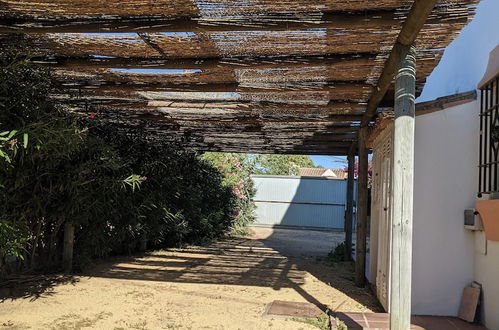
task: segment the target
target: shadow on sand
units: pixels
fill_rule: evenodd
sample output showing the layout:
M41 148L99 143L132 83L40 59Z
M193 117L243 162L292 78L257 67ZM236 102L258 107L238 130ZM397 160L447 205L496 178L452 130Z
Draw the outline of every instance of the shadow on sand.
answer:
M279 246L273 247L272 240L244 239L231 239L204 247L194 246L183 249L147 253L141 256L110 259L100 264L85 275L95 277L168 282L270 287L276 290L283 288L292 288L306 300L324 311L330 310L334 312L343 306L341 302L334 306L327 306L325 302L320 301L304 289L305 276L307 272L319 280L342 292L357 302L375 311L380 311L380 305L368 289L354 287L354 268L352 263L331 263L326 258L286 256L286 251L281 252Z
M357 288L354 283L354 268L352 263L332 263L324 257L297 256L284 246L269 237L265 239L229 239L207 246L193 246L182 249L152 252L132 257L118 257L106 259L83 276L133 280L169 282L268 287L278 290L285 288L292 288L307 301L315 305L325 312L329 310L336 313L348 299L337 302L320 301L304 289L305 277L308 272L318 280L342 292L355 301L375 311L381 311L379 304L369 289ZM28 298L33 300L54 294L54 287L60 284L76 284L79 278L67 275L26 275L0 281L0 302L9 299Z
M79 280L71 275L63 275L57 274L55 275L19 275L3 278L0 282L0 302L11 299L12 300L21 298L26 299L35 300L41 297L53 295L53 290L55 286L62 284L76 284Z

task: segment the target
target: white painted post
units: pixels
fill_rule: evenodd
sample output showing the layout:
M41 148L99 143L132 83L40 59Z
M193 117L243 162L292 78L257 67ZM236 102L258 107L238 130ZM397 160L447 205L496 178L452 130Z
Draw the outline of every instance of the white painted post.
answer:
M411 307L412 246L413 204L414 141L415 129L415 90L416 54L414 46L402 47L395 77L395 114L393 148L392 195L392 234L390 280L390 330L410 330Z

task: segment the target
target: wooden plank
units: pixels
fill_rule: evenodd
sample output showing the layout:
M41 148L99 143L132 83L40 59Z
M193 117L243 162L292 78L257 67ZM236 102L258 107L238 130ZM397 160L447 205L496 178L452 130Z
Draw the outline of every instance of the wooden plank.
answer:
M156 129L160 129L166 134L170 134L179 131L187 131L194 132L198 131L210 133L211 132L236 132L249 132L253 133L258 132L262 132L266 134L271 134L278 131L285 133L293 133L297 131L317 133L328 133L335 134L357 132L359 126L354 126L349 123L303 122L267 122L263 121L255 123L238 123L207 121L192 121L177 120L170 122L164 122L154 121L148 122L146 128ZM100 114L97 114L96 120L107 122L113 121L120 125L124 125L137 126L143 122L133 118L122 119L113 117L108 117L101 118ZM90 116L87 112L86 117Z
M268 149L292 150L300 154L308 152L312 152L315 154L346 154L352 141L320 139L322 140L311 140L296 138L287 139L284 135L276 139L272 132L264 133L264 135L257 137L251 132L248 134L248 138L244 138L244 128L239 128L237 138L228 138L212 136L212 133L208 133L203 129L193 131L187 127L183 129L175 131L170 131L160 126L134 126L131 121L122 122L111 120L107 122L118 128L136 129L146 133L145 136L153 139L175 142L181 142L185 145L200 150L207 150L213 147L219 148L223 146L226 151L228 147L233 148L242 148L242 150L258 150L263 151ZM221 134L225 130L221 124L215 128L219 129Z
M160 33L148 34L148 40L158 47L152 47L135 33L113 34L33 34L29 35L36 47L33 54L50 54L62 56L88 56L92 55L128 57L169 57L192 58L233 57L293 55L297 56L308 55L346 54L363 53L374 53L378 52L395 40L397 30L393 31L388 28L389 35L385 34L383 30L367 35L361 30L354 30L330 35L325 31L313 29L308 30L262 31L243 31L188 33Z
M345 222L345 260L352 260L352 240L353 218L353 208L354 186L354 178L355 156L355 144L352 144L347 158L348 160L348 167L347 188L346 197L347 205L346 203Z
M97 113L102 112L133 115L138 114L159 115L163 116L168 115L172 117L179 116L189 116L193 118L203 116L207 119L211 116L241 117L244 116L264 116L261 118L281 118L284 122L292 118L305 120L312 119L316 121L326 121L329 117L337 121L359 121L362 119L363 109L362 105L332 101L323 106L311 105L262 104L254 103L203 103L157 102L146 103L142 100L118 101L95 103L73 100L69 102L60 100L60 102L69 106L73 111L84 113L96 112Z
M414 1L408 16L404 23L397 39L384 66L380 77L378 81L377 86L368 103L366 113L362 122L362 126L366 126L374 115L379 104L385 95L391 84L402 56L406 54L408 47L411 47L415 40L419 32L423 26L438 0L429 0L425 1Z
M254 31L256 30L241 31L237 29L229 31L177 32L137 33L33 33L28 36L36 46L33 50L34 54L50 54L62 56L108 56L131 57L196 58L292 55L297 56L339 54L374 53L382 53L396 41L400 26L401 19L394 18L391 24L369 27L364 21L353 17L347 27L321 29L275 30ZM466 16L455 21L455 17L442 12L443 17L438 17L427 33L421 35L419 39L422 48L431 50L445 46L449 31L453 31Z
M142 90L109 90L105 88L101 88L93 90L67 91L61 92L52 96L56 99L63 100L69 102L79 102L98 103L101 101L131 101L135 100L197 102L232 102L236 101L241 102L256 102L283 103L293 105L301 104L314 105L326 105L331 101L343 101L350 104L366 102L372 91L372 86L368 84L358 83L339 83L329 86L310 90L306 89L302 90L248 90L235 86L231 88L227 86L223 91L179 91L167 89L166 88L158 91Z
M393 145L392 198L392 235L390 277L390 330L406 330L410 328L411 306L412 247L413 208L414 152L415 96L415 72L416 68L415 55L415 47L406 47L400 55L395 82L395 113Z
M480 293L481 292L480 288L466 287L463 292L463 294L458 314L459 318L468 322L474 322L477 309L479 303Z
M303 145L333 142L351 142L354 138L346 138L342 135L333 135L315 136L310 139L305 136L281 135L272 134L272 132L263 132L257 135L250 133L252 132L244 133L231 133L209 132L201 131L164 131L163 135L172 137L173 138L180 138L189 137L201 140L205 142L210 141L229 141L238 142L247 139L251 139L247 143L254 142L252 141L259 142L263 141L267 143L274 142L277 144L283 142L302 143Z
M190 19L200 19L205 18L207 24L212 20L232 18L231 21L237 21L238 17L268 17L285 19L286 16L296 17L296 15L306 16L324 12L348 12L358 11L362 13L369 11L391 10L410 6L411 0L374 0L367 2L363 0L350 0L346 1L328 0L319 0L314 2L299 0L260 0L257 6L241 2L214 0L199 2L188 0L157 0L152 4L150 0L125 1L121 0L109 0L105 2L94 0L64 0L42 1L16 0L3 0L0 9L0 17L5 20L9 19L12 25L17 20L22 23L31 24L51 20L53 25L63 22L88 21L103 19L120 20L118 19L131 20L177 19L186 17Z
M111 69L95 68L87 66L78 67L79 58L65 67L55 70L55 74L63 89L96 91L103 88L107 91L131 91L140 90L159 91L167 89L173 91L229 91L322 90L342 85L365 83L370 85L375 84L383 63L365 55L358 57L345 55L340 57L319 56L315 57L294 57L284 56L277 59L256 59L252 61L246 58L239 60L233 59L228 62L224 60L199 60L198 65L196 59L151 60L154 65L151 69L146 65L151 61L128 59L123 61L120 59L105 61L102 66L120 64L124 69L115 68ZM441 52L418 52L418 62L421 70L418 74L418 79L422 82L439 60ZM145 64L141 71L132 72L125 66L138 67ZM167 65L165 71L146 73L150 70L160 68L162 64ZM88 59L90 63L101 60Z
M304 144L288 141L258 141L230 140L209 140L199 139L194 136L182 141L181 139L173 139L169 136L159 134L150 136L153 140L155 139L167 141L178 141L191 147L197 147L202 148L214 146L222 147L221 146L237 148L256 149L282 149L298 151L314 151L317 153L334 151L336 152L341 151L348 154L348 147L345 147L345 144L337 146L329 143L315 144Z
M113 68L136 69L144 68L157 69L199 69L203 70L216 69L241 69L266 70L278 68L302 68L304 65L309 66L325 66L329 69L336 71L340 70L344 66L351 69L361 66L369 65L371 67L376 57L372 54L363 54L354 55L340 54L331 54L315 56L301 56L291 57L287 56L271 57L241 57L237 58L229 57L217 57L201 59L197 58L178 58L174 57L168 58L121 57L108 57L86 56L82 57L46 56L33 57L32 60L38 63L58 67L63 67L68 69L97 68Z
M350 12L347 16L343 13L321 12L306 14L302 12L270 13L263 15L217 17L197 17L193 18L187 17L178 18L174 17L142 17L138 16L124 18L114 17L53 19L8 17L0 11L0 19L5 23L0 25L0 33L134 33L181 32L189 32L198 33L202 32L247 31L276 31L306 29L318 29L347 30L355 28L373 29L398 27L405 16L405 11L389 11L383 10L368 12Z
M185 122L192 122L201 121L206 122L210 121L214 124L220 124L221 121L225 121L234 126L244 123L257 123L261 122L270 123L276 122L281 123L288 123L301 122L330 124L337 123L343 123L360 122L361 116L334 116L324 119L317 119L294 117L296 118L287 118L280 116L267 117L263 118L261 116L249 115L243 116L235 115L237 116L217 115L207 116L205 113L198 116L194 116L190 114L170 114L166 115L161 113L151 113L136 112L132 113L128 113L120 114L124 118L128 117L138 119L138 120L161 121L171 122L177 120L181 120ZM111 114L111 116L117 116L118 114Z
M293 63L291 58L288 62L271 61L263 66L260 61L255 61L255 66L251 66L251 62L243 62L238 68L236 64L205 67L188 63L184 66L179 65L179 69L163 69L149 73L147 72L154 69L146 67L137 72L115 68L108 70L103 69L77 68L58 69L54 72L57 79L63 87L95 89L105 87L115 87L121 90L153 90L164 89L194 91L198 90L209 91L266 90L309 90L329 88L338 85L365 82L376 64L372 58L368 57L361 58L347 58L333 62L317 63L316 59L310 63L303 62Z
M366 263L366 246L367 224L368 194L368 149L366 148L367 134L367 128L364 127L359 130L358 149L358 186L357 209L356 243L355 282L358 287L364 287L365 283Z
M333 151L335 150L315 151L314 149L306 150L280 149L263 149L259 148L255 149L244 149L244 146L230 148L224 147L215 147L215 146L203 148L192 148L186 145L186 148L199 152L215 152L238 153L244 153L267 154L282 154L305 155L314 155L337 156L345 156L348 152L348 150L343 150Z

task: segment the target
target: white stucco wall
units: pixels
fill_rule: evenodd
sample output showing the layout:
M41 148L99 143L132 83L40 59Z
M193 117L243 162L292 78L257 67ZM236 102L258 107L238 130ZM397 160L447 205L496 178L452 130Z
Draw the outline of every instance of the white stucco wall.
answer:
M440 315L457 315L463 289L473 281L474 236L463 228L463 209L474 207L476 201L478 153L479 105L474 101L432 113L416 117L414 209L412 300L413 314Z

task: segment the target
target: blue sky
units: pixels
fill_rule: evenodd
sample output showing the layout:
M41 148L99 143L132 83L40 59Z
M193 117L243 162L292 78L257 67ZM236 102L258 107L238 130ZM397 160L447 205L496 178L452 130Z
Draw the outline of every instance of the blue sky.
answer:
M417 101L428 101L443 96L450 95L475 89L477 84L482 77L485 71L490 51L494 49L499 43L499 0L482 0L479 5L474 19L462 30L460 35L447 47L439 64L428 78L424 89Z
M475 89L485 71L490 51L496 47L499 43L499 0L482 0L479 5L474 19L464 28L459 36L447 47L439 64L428 78L422 93L416 102L432 100L439 97L450 95ZM311 156L313 162L317 165L329 168L344 168L345 157L321 156Z

